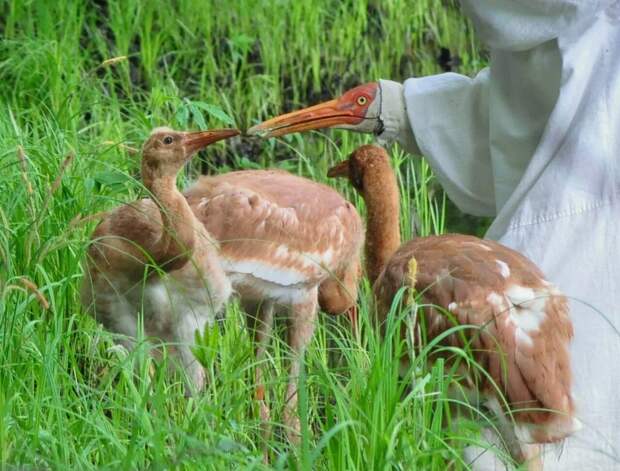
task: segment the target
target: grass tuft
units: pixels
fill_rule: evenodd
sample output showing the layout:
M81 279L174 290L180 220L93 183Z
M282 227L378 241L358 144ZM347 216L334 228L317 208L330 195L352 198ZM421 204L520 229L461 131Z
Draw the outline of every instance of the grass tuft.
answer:
M9 0L0 4L0 230L0 458L1 467L72 469L263 469L258 412L252 399L255 361L239 307L232 303L223 321L201 336L196 352L208 371L209 383L204 394L186 400L180 373L170 374L167 349L142 339L130 354L115 345L113 336L84 314L78 298L87 238L104 211L141 195L138 148L155 125L198 128L236 125L245 128L269 116L335 95L348 87L379 78L401 79L442 71L438 58L443 47L453 55L455 69L468 74L480 68L485 60L453 0L265 1L261 0L148 2L127 0L53 2ZM278 431L289 353L277 336L268 351L266 383L277 433L269 444L273 469L445 469L447 463L462 469L461 449L477 437L474 422L458 422L450 414L448 388L455 376L443 363L427 364L422 352L402 382L396 358L408 347L393 333L382 341L374 328L369 286L363 286L360 299L361 335L352 335L344 321L324 316L306 356L299 389L303 439L299 450L284 446ZM239 139L214 145L187 172L184 183L199 173L274 166L327 183L326 170L370 138L336 131L263 142ZM392 156L400 172L403 235L440 233L460 222L441 192L427 164L393 149ZM363 201L342 182L328 181L363 210ZM148 354L153 347L164 352L157 363Z

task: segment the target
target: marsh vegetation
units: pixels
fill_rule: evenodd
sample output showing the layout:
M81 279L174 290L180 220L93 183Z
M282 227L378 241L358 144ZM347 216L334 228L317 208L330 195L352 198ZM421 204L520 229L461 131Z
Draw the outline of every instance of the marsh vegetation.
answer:
M208 371L209 384L202 396L184 398L182 377L167 372L167 356L155 363L148 354L152 344L141 340L131 355L115 346L112 336L82 312L78 292L83 270L80 263L99 212L143 195L136 152L152 127L162 125L194 129L235 125L242 130L266 117L332 96L353 85L379 78L400 79L452 69L471 74L486 62L454 0L345 0L262 0L147 2L136 0L68 0L61 2L6 0L0 3L0 364L0 461L3 467L33 469L239 469L263 467L259 417L253 401L253 354L238 306L231 303L222 322L202 334L196 352ZM366 282L360 296L361 335L352 334L346 320L322 317L300 380L301 447L292 450L274 435L271 466L278 469L445 469L447 462L462 469L461 448L478 439L477 431L486 418L452 420L447 389L455 375L440 362L428 365L425 359L433 345L423 350L403 381L394 354L406 347L391 336L381 341L371 324L370 291ZM232 169L278 167L327 183L327 169L370 138L333 131L266 141L238 139L211 146L183 176L181 186L201 172L224 172ZM414 229L422 235L452 230L479 233L485 228L476 220L464 218L449 205L425 162L393 149L391 158L400 171L402 232L407 239ZM281 410L288 350L275 338L269 351L267 380L274 411ZM329 181L363 210L363 202L342 182Z

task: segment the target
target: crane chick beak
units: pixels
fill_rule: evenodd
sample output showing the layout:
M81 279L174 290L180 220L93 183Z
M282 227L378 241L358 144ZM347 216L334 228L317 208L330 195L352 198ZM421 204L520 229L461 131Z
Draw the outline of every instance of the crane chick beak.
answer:
M378 95L379 85L375 82L359 86L348 91L339 98L276 117L252 127L246 132L250 135L256 135L264 138L277 137L292 133L329 128L342 128L355 130L363 132L374 132L377 127L380 106L375 99Z
M336 178L341 177L348 178L349 176L350 163L348 159L332 167L328 170L327 175L330 178Z
M189 156L215 142L241 134L239 130L230 128L225 128L223 129L216 129L204 131L190 132L184 134L184 137L182 142L187 155Z

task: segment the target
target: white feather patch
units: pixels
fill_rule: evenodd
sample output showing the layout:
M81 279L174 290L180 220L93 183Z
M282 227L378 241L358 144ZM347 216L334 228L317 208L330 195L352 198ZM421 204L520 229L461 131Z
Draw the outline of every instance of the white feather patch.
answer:
M286 245L282 244L277 247L273 257L278 261L282 261L286 263L297 263L304 267L325 266L329 266L333 260L334 250L330 248L323 252L303 252L289 249Z
M498 265L500 272L500 273L504 278L508 278L510 275L510 270L506 262L505 262L501 260L496 260L496 264Z
M237 273L231 273L229 277L236 290L241 293L242 297L247 300L264 301L262 300L269 299L283 305L290 304L295 304L303 302L307 302L309 298L316 298L316 285L311 286L307 285L284 286L257 278L252 275Z
M267 260L253 259L245 259L241 260L229 258L222 258L222 266L226 272L231 272L251 275L260 279L283 286L290 286L295 284L312 282L317 278L328 275L337 254L335 250L331 247L324 251L305 252L292 249L284 244L280 244L273 251Z
M503 321L508 325L514 326L515 330L515 342L529 347L533 346L533 341L529 333L534 329L530 328L538 325L532 322L532 317L527 314L523 317L523 311L509 303L507 296L503 296L496 292L492 292L487 296L487 300L493 307L496 314L500 314Z
M515 331L515 339L517 343L531 347L533 346L533 341L532 339L527 332L520 328L516 328Z
M488 302L495 308L495 312L498 313L504 311L506 307L505 298L496 292L491 292L487 297L487 302Z
M301 283L307 282L307 275L300 271L290 267L284 267L265 262L258 260L238 260L222 259L222 267L227 272L246 274L283 286L289 286Z
M524 287L517 285L513 285L506 290L506 295L515 307L515 312L511 312L511 320L520 328L528 332L538 331L542 322L545 320L546 316L545 308L548 297L548 292Z
M546 303L550 293L546 289L538 290L517 285L511 285L506 291L506 296L512 305L510 309L509 320L515 327L515 340L522 345L529 347L533 347L533 342L531 334L539 331L541 325L546 318Z
M532 435L531 431L531 427L528 427L528 424L515 424L514 430L516 435L520 442L527 443L534 443L535 441Z
M534 290L531 288L525 287L518 285L511 285L505 292L506 295L513 304L517 305L525 303L532 300L534 297Z

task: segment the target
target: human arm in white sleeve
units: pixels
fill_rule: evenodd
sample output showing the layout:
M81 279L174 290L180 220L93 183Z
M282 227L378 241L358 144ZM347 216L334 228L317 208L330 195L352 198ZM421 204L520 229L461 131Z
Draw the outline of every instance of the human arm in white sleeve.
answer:
M380 81L383 96L392 97L400 93L402 104L398 105L392 99L381 105L381 117L385 127L383 134L389 140L396 140L408 151L425 155L451 199L466 213L493 216L520 175L527 156L501 163L497 159L502 157L500 153L491 158L491 147L516 144L505 139L495 142L493 130L508 125L514 126L509 136L521 138L520 151L527 154L534 151L557 95L559 84L559 71L551 70L545 71L540 62L548 69L554 69L558 55L557 48L541 46L545 41L548 45L566 30L595 20L597 13L618 3L610 0L462 0L463 9L472 20L478 34L489 47L505 58L499 65L492 63L493 75L486 68L473 79L452 73L409 79L402 86L388 81ZM503 80L501 88L496 81L494 94L509 93L499 102L493 101L491 82L499 77ZM501 194L496 194L498 182L509 181ZM537 82L526 74L528 70L546 82ZM526 53L540 47L544 48L539 55ZM540 119L525 120L529 112ZM537 89L521 90L533 85ZM498 113L503 122L497 122ZM512 83L519 79L523 83ZM512 54L520 56L505 57Z
M489 149L488 70L484 69L474 79L452 73L409 79L403 85L390 81L380 80L382 99L381 116L385 129L379 137L398 141L408 152L425 154L449 198L464 212L475 215L488 216L495 215L494 181ZM400 108L393 97L398 95L404 106L405 117L401 117Z

